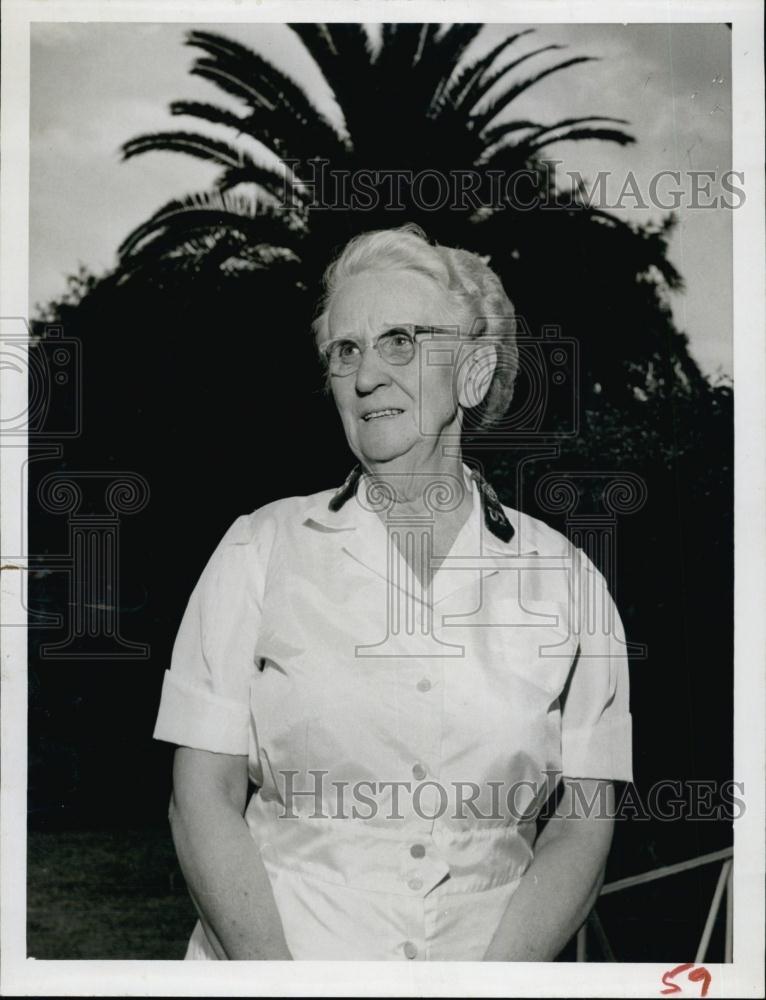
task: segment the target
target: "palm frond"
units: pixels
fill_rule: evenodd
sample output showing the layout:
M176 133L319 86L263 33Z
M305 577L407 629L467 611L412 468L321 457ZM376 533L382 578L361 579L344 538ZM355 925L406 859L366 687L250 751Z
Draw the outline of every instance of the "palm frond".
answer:
M627 120L602 116L587 116L574 118L564 119L550 125L542 125L526 120L519 120L502 124L486 130L481 136L485 149L477 164L489 170L497 165L497 156L508 146L500 146L503 140L515 132L523 130L530 132L524 137L523 144L526 150L533 152L555 141L568 138L568 134L561 131L577 126L588 125L594 123L628 124ZM634 137L620 130L613 130L612 140L623 146L635 142Z
M282 103L302 119L311 120L318 118L332 128L330 124L318 110L303 89L297 83L267 60L250 49L230 38L214 33L194 30L188 34L186 44L206 51L213 62L227 73L238 75L244 80L255 80L261 86L264 96L274 104Z
M483 75L469 87L464 96L464 104L466 108L474 108L479 102L503 77L530 59L545 52L563 49L562 45L553 43L527 52L489 75Z
M181 275L200 275L218 271L226 275L270 269L279 264L300 263L300 258L289 250L265 242L255 243L237 231L204 226L186 231L181 235L172 229L161 232L121 263L118 283L122 283L141 273L149 274L150 279L162 278L170 272Z
M442 34L435 39L433 43L446 67L452 67L456 66L469 46L477 37L483 29L483 23L459 23L450 25Z
M533 153L554 142L578 140L597 140L613 142L624 147L635 142L634 137L620 130L605 128L581 128L579 129L571 129L559 135L551 135L545 138L529 142L529 148Z
M383 24L382 43L377 57L376 64L383 72L393 72L397 70L401 74L409 73L416 62L418 54L422 48L422 39L429 26L419 23L401 23L394 25Z
M310 136L311 150L315 155L341 156L345 150L343 138L328 119L316 107L301 87L287 75L279 71L268 61L243 45L213 33L194 31L188 35L187 44L197 47L208 53L207 57L198 57L190 71L194 74L214 83L226 92L242 101L251 109L261 109L279 115L294 144L302 129L304 136Z
M123 159L128 160L135 156L151 151L165 151L180 152L227 167L242 165L244 153L223 140L214 139L200 134L177 131L156 133L141 135L127 141L121 148Z
M312 57L335 95L336 100L344 115L347 129L351 137L364 119L369 94L366 88L360 88L359 80L370 80L373 63L373 51L369 36L363 26L357 23L331 24L303 23L288 24Z
M275 114L263 108L253 108L247 115L239 115L226 109L213 105L190 101L175 101L170 104L171 114L193 116L214 124L227 126L235 131L238 136L245 135L260 143L284 161L301 159L300 152L305 152L306 130L298 126L290 128L282 115ZM296 141L296 136L300 136L301 148L297 149L289 144Z
M595 122L608 122L614 124L629 124L627 120L608 116L592 115L590 116L564 119L550 125L543 125L526 120L519 120L492 127L482 133L482 139L487 147L494 146L509 134L517 130L530 128L535 129L534 139L538 139L545 134L567 127Z
M436 42L441 26L430 22L401 26L392 43L379 54L378 65L383 78L378 83L381 97L391 94L397 102L401 113L408 117L416 115L433 118L438 114L439 107L435 97L454 68L447 64Z
M213 124L229 127L238 135L249 134L248 123L248 116L239 115L225 108L216 105L200 102L184 100L172 101L169 107L170 113L175 116L186 116L198 118Z
M439 25L434 23L422 23L420 27L416 49L414 55L414 64L421 64L428 58L429 50L434 48L433 43L439 33Z
M396 22L383 22L381 29L381 52L396 44L396 40L400 25Z
M323 24L300 22L287 25L299 38L332 86L338 70L337 60L341 57L346 61L370 66L374 57L369 37L363 26L359 23Z
M297 251L305 231L305 220L297 213L277 210L253 197L229 191L206 191L171 200L130 233L119 246L118 253L121 263L125 263L139 252L151 246L165 253L172 244L182 246L191 233L222 229L237 231L256 243L273 242L290 250Z
M573 66L587 62L594 61L596 57L579 56L568 59L549 67L534 75L511 86L498 97L490 102L485 108L481 109L471 116L473 127L482 132L509 103L536 83L554 73Z
M449 75L440 89L435 95L435 101L443 101L454 108L461 106L463 102L463 97L468 87L484 73L502 53L507 48L524 35L531 33L536 29L529 28L511 35L492 48L486 55L466 65L453 77L451 68Z
M304 196L295 184L292 175L258 163L247 153L223 140L215 139L197 133L167 132L135 137L123 145L122 152L125 160L150 151L179 152L212 162L222 167L223 171L216 181L216 187L223 189L247 182L258 186L278 201L283 201L288 194L300 199Z
M413 95L416 107L423 110L429 118L437 118L443 111L443 93L456 69L456 63L446 57L441 42L446 33L440 34L440 25L423 23L414 56L411 83L413 87ZM466 43L471 36L466 34L463 38L452 39L454 43Z
M268 145L276 139L274 151L283 157L302 160L311 155L319 155L329 158L342 157L345 153L345 144L335 131L326 129L321 122L308 120L292 115L281 105L264 98L260 90L254 85L242 82L239 78L225 72L208 60L198 60L189 72L217 85L226 92L243 100L250 109L251 133Z
M230 190L241 185L251 185L265 194L274 207L285 206L295 207L310 201L312 196L307 189L298 182L294 174L286 168L284 174L266 167L246 156L241 165L225 169L216 180L215 189L222 192Z

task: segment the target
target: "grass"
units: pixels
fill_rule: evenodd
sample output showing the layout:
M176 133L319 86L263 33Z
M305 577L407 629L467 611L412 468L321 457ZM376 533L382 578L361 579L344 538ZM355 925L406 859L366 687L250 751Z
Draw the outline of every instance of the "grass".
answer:
M28 838L28 888L27 955L39 959L182 959L196 919L167 827L133 830L30 832ZM619 961L685 961L693 958L718 874L718 866L711 866L602 899L597 909ZM722 907L707 960L723 961L723 911ZM574 941L560 959L574 961ZM591 961L602 960L591 936Z
M27 955L39 959L183 959L196 916L177 862L168 829L149 829L121 831L77 831L47 832L29 831L28 844Z

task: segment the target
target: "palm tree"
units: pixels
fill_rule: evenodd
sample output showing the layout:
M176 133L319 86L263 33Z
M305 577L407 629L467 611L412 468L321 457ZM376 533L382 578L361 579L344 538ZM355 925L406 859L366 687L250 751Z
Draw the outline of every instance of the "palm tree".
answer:
M562 47L548 43L507 59L507 54L531 29L511 33L480 58L465 59L466 51L482 30L481 24L384 24L376 48L362 24L290 24L328 83L343 114L343 129L334 125L296 82L263 57L238 42L214 32L190 31L186 43L202 51L190 70L240 102L240 114L218 104L173 101L170 112L229 130L229 141L190 131L168 131L137 136L121 147L125 159L152 151L175 151L211 162L221 168L213 189L171 200L131 233L119 247L121 276L168 274L168 270L221 276L279 269L296 290L314 292L321 271L334 249L359 231L417 221L435 238L488 253L530 326L557 325L581 338L599 341L598 353L585 354L583 370L589 387L610 382L627 398L646 389L650 362L655 383L658 366L670 364L670 383L692 384L701 377L682 340L668 363L666 291L682 285L666 254L670 221L659 227L633 228L604 212L562 198L550 173L539 169L546 146L564 140L600 140L627 145L635 140L608 116L564 117L549 124L508 116L514 100L549 75L587 63L592 57L571 55L525 74L526 65ZM451 180L468 173L479 182L471 197L442 211L430 210L412 179L433 171ZM367 175L369 202L327 211L338 192L315 185L318 161L324 163L327 177ZM492 174L522 177L526 186L518 198L547 205L545 210L522 211L506 189L499 201L491 189ZM604 279L600 305L586 294L595 273ZM391 194L394 172L399 178L396 200Z
M606 139L624 144L634 141L624 132L605 123L625 124L605 117L569 118L547 125L525 120L496 121L516 98L549 74L590 61L582 55L557 62L496 90L520 66L561 46L550 44L528 51L499 67L500 57L530 30L512 33L484 56L459 65L465 50L481 31L482 25L385 24L377 51L361 24L291 24L329 83L343 114L346 129L340 131L317 109L302 88L265 59L234 40L215 33L193 30L186 41L203 52L190 71L213 83L243 104L242 115L217 105L185 101L171 103L170 112L230 129L232 142L184 130L141 135L123 144L124 159L151 151L175 151L213 162L221 168L214 190L186 196L164 206L126 239L119 251L126 268L160 257L189 267L211 259L216 266L236 267L266 265L295 256L307 261L317 251L343 239L344 232L392 224L392 216L426 221L430 230L443 227L454 237L458 219L463 227L472 209L435 214L423 208L407 177L433 168L450 177L462 170L511 172L530 165L545 145L564 139ZM372 170L386 173L377 189L377 206L341 213L311 208L310 198L327 203L333 192L304 192L300 186L317 176L311 161L326 161L327 175ZM286 177L278 162L259 162L243 148L242 137L255 141L293 168ZM389 210L391 173L402 171L398 192L403 209ZM292 207L284 208L286 194Z

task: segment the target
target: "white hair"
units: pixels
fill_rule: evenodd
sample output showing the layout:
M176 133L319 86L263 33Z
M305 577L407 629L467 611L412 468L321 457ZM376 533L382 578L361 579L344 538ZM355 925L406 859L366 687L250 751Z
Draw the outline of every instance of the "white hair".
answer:
M332 297L346 279L367 271L404 270L419 273L435 282L445 295L449 312L459 323L460 330L472 339L485 339L493 344L497 353L497 365L483 404L481 423L490 424L502 418L511 401L518 368L515 311L499 279L482 257L470 251L430 244L423 230L415 224L409 223L400 227L363 233L350 240L324 273L323 290L313 325L314 334L320 338L326 331L328 309Z

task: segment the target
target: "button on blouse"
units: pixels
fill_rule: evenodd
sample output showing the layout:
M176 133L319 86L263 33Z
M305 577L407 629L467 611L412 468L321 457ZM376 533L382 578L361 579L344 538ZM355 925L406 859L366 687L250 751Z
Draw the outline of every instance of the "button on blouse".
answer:
M269 875L289 947L295 959L480 960L534 852L535 818L562 777L631 780L631 734L624 632L602 576L582 552L541 521L497 504L502 532L488 530L487 498L464 466L464 486L472 491L472 512L425 591L407 571L386 524L363 498L363 479L341 505L331 491L278 501L235 519L209 560L188 601L164 680L154 738L219 753L247 755L250 776L258 789L247 806L246 822ZM186 958L216 958L198 922Z

